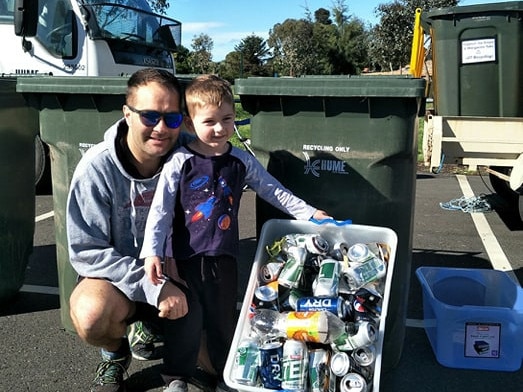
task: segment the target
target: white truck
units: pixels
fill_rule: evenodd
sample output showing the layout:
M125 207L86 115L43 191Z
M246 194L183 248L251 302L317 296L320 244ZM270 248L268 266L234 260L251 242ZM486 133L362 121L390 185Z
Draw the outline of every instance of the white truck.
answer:
M176 72L173 54L181 40L181 23L173 19L153 12L146 0L0 0L0 39L2 43L2 54L0 58L0 77L17 77L30 75L79 76L122 76L129 75L140 68L152 66ZM48 162L46 158L47 152L38 136L35 142L35 182L39 181Z

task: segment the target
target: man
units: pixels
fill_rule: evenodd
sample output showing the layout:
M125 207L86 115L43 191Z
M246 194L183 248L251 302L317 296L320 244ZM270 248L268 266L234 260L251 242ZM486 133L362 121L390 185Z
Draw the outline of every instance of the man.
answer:
M71 263L80 278L70 298L71 317L79 337L89 344L102 348L102 361L98 366L91 391L124 391L123 377L132 359L126 335L127 326L140 319L164 329L170 320L182 317L188 312L183 282L176 282L176 271L169 271L170 280L156 286L150 283L144 274L143 263L138 258L143 239L145 223L160 171L166 157L177 145L186 144L190 136L179 133L183 117L181 113L181 87L175 76L166 71L148 68L133 73L127 84L126 102L123 108L124 117L105 132L104 141L93 147L83 156L76 169L71 184L67 207L67 231Z

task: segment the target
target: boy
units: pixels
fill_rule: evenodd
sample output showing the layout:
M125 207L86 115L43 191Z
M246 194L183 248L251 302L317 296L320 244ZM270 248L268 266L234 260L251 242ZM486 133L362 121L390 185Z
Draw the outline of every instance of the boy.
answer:
M188 314L174 321L179 328L175 333L178 344L177 360L172 362L172 381L168 392L183 392L187 390L186 380L191 377L196 362L202 329L206 329L208 351L211 362L219 377L217 390L227 390L222 377L228 351L230 347L236 323L237 273L236 259L239 251L238 216L239 202L246 184L266 201L299 219L324 219L328 217L326 213L311 206L295 196L268 173L253 156L231 145L228 141L234 131L235 110L234 97L229 83L213 74L196 77L186 89L186 106L188 113L185 122L187 129L195 133L196 139L188 145L175 151L163 167L147 221L144 242L140 257L145 258L145 271L154 284L160 284L165 280L160 261L164 258L168 236L172 233L172 244L176 267L169 266L170 271L178 271L179 277L185 281L189 290L187 294Z

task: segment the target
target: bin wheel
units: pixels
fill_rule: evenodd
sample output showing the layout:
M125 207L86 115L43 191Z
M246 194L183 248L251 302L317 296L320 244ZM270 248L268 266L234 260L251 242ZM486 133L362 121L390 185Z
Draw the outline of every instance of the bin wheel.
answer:
M492 186L495 192L504 199L508 201L512 201L518 194L512 190L508 181L502 179L491 173L489 173L489 179ZM511 167L491 167L491 169L500 173L510 176L511 171Z
M41 179L44 173L46 164L46 153L44 145L40 137L37 135L35 138L35 185L37 185Z

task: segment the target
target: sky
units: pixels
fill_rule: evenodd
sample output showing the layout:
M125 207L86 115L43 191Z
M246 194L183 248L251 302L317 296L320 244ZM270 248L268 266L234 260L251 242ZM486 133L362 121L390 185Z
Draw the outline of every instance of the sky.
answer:
M182 22L182 45L191 50L192 39L202 33L209 35L213 41L212 60L216 62L224 60L228 53L234 51L234 47L239 44L241 40L253 34L267 40L269 31L275 24L284 22L287 18L298 19L305 18L307 7L313 14L317 9L324 8L330 11L333 7L333 0L260 0L256 1L248 0L244 1L234 0L169 0L171 5L166 15ZM366 23L373 25L378 22L375 13L376 7L380 4L390 3L390 0L346 0L345 3L348 7L348 14L359 18ZM462 0L459 4L460 6L489 3L497 3L508 0Z

